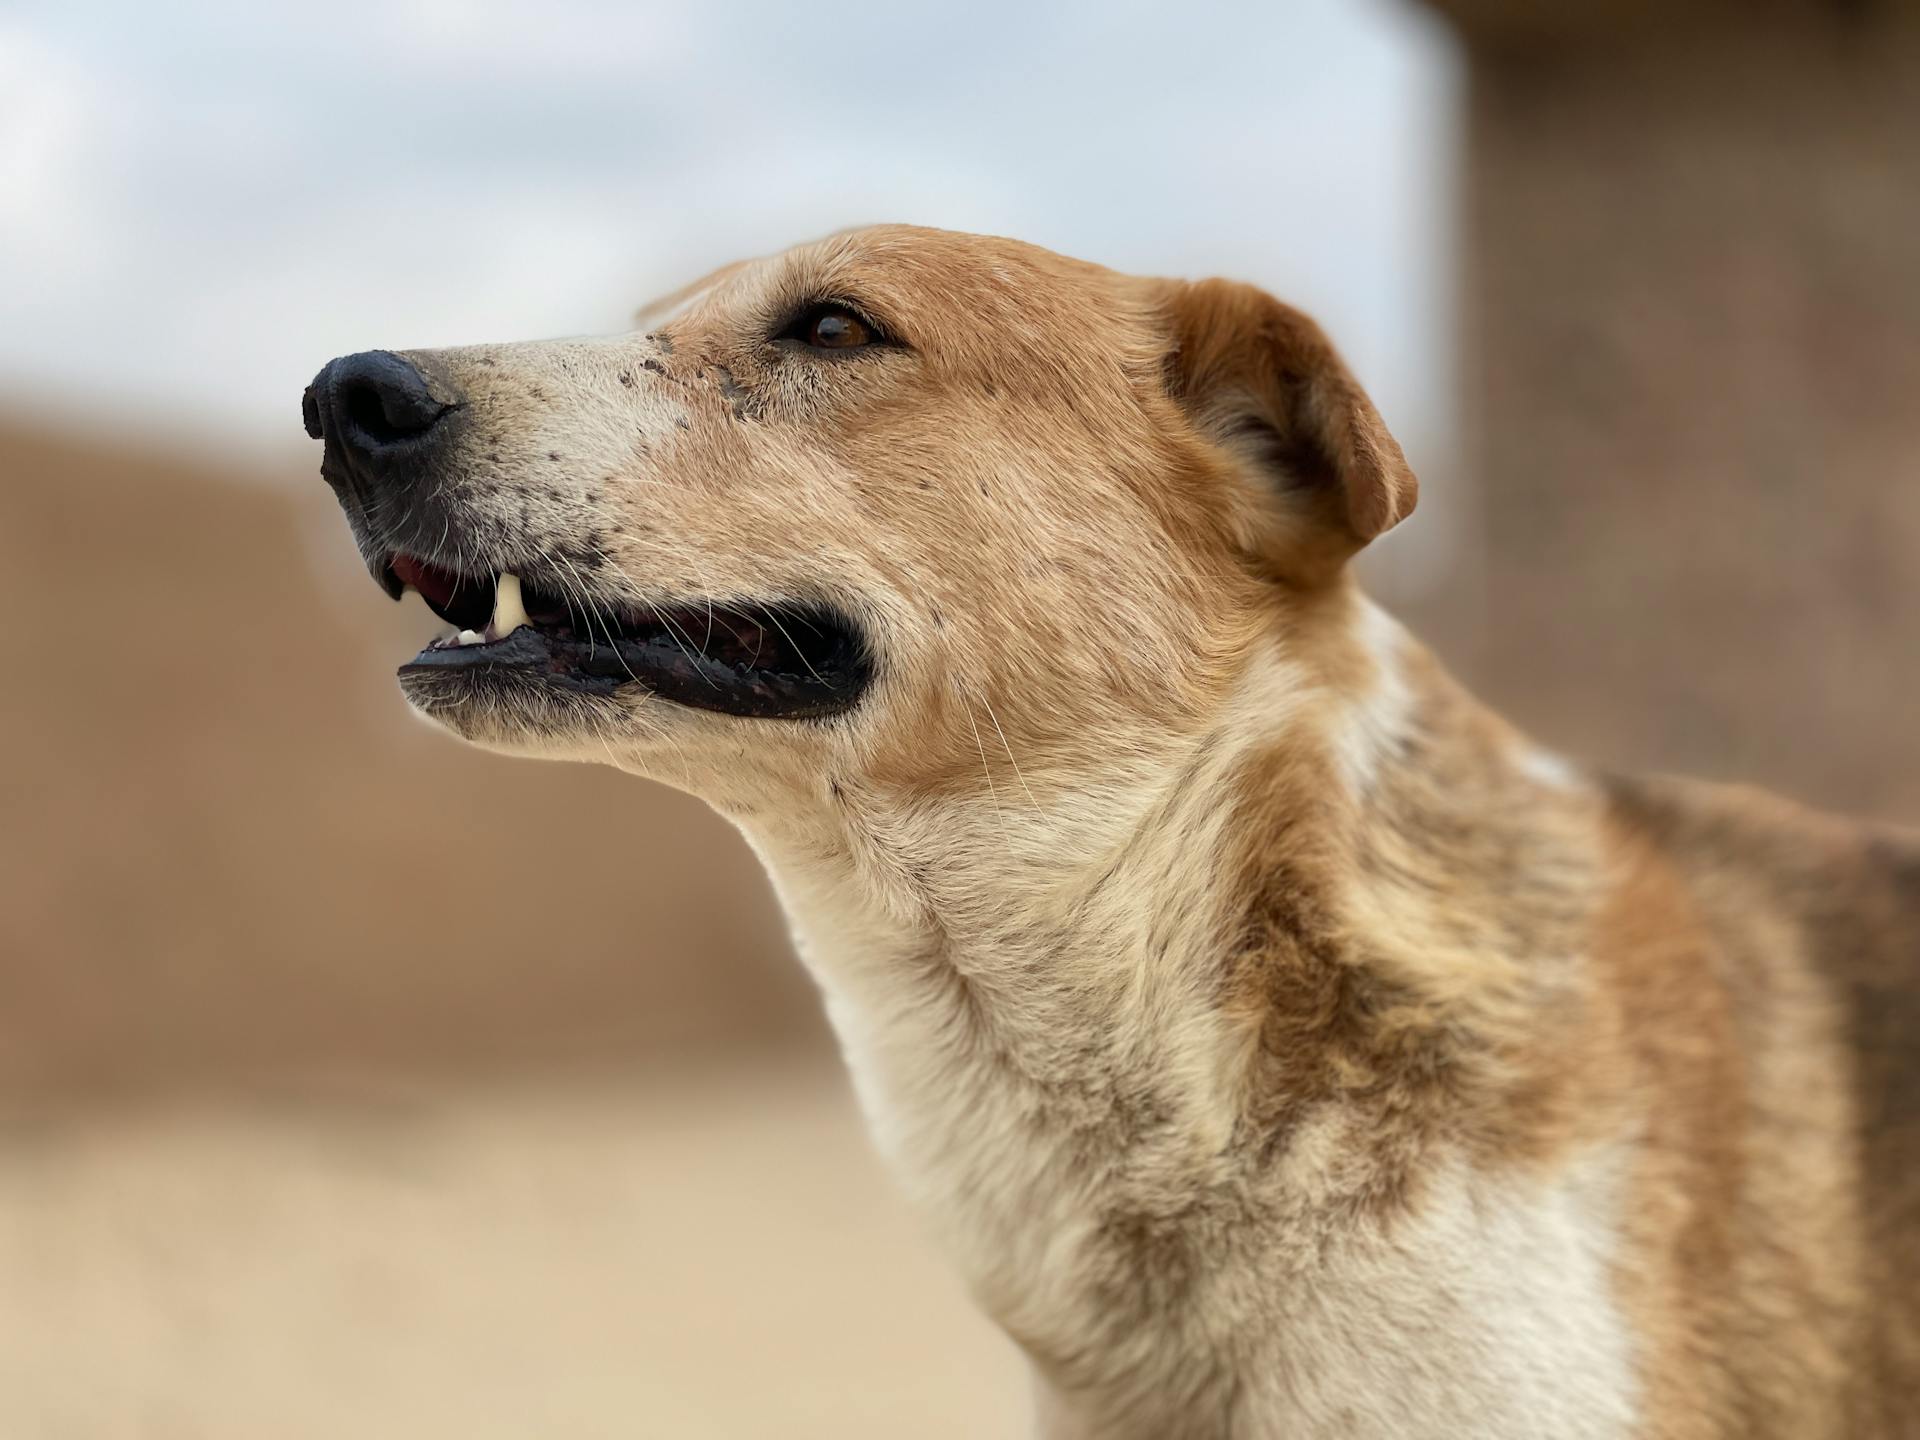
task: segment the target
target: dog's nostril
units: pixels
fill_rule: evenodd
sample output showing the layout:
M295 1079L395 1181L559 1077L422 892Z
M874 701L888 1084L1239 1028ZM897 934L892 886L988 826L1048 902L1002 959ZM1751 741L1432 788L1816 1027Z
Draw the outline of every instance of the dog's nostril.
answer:
M374 351L348 356L330 363L310 388L307 415L309 433L320 434L362 452L382 451L422 436L456 404L439 395L429 380L411 361L390 352Z
M364 435L381 444L392 443L422 431L438 413L427 417L423 424L403 402L396 403L387 392L363 383L353 383L343 387L340 398L348 423Z

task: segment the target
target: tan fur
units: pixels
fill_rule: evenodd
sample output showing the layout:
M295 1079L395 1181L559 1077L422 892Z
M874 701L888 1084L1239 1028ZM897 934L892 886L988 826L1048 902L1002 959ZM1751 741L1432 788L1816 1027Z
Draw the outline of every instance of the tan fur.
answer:
M1133 280L1012 242L882 226L715 273L631 337L437 352L483 422L459 488L469 564L564 557L587 597L628 604L717 596L830 600L861 621L880 659L876 685L851 714L823 723L728 719L627 692L618 711L439 712L470 739L511 752L603 760L692 789L737 823L766 861L822 990L878 1141L989 1311L1032 1356L1052 1436L1896 1437L1920 1432L1920 847L1739 793L1587 775L1539 751L1459 690L1425 652L1354 590L1343 562L1412 509L1417 484L1374 408L1312 321L1246 286ZM778 353L766 337L813 299L856 299L906 343L891 352L821 359Z

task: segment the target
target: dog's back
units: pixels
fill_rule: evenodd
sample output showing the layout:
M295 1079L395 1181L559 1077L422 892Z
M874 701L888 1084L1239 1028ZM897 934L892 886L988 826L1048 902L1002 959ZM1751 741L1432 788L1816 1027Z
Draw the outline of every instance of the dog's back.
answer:
M1675 879L1709 944L1704 973L1673 981L1704 996L1687 1016L1647 1015L1637 1049L1663 1072L1663 1085L1688 1072L1699 1083L1667 1091L1686 1098L1666 1123L1693 1129L1684 1160L1670 1152L1680 1230L1673 1253L1695 1280L1678 1336L1726 1356L1726 1368L1688 1366L1691 1388L1712 1375L1723 1415L1755 1434L1920 1435L1920 837L1818 816L1758 792L1662 778L1613 782L1613 813L1621 831Z

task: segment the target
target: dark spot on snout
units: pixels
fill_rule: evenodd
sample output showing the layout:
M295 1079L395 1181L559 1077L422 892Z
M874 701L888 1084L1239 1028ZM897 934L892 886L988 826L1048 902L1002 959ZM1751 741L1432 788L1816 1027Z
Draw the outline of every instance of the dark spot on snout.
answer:
M663 364L657 360L649 358L642 361L642 368L653 373L665 376L667 372Z
M723 365L715 365L713 369L718 381L721 394L730 403L734 418L744 420L749 418L748 405L751 398L750 392L740 385L730 369Z
M654 343L665 353L670 355L674 353L674 343L671 336L667 331L649 333L646 338Z

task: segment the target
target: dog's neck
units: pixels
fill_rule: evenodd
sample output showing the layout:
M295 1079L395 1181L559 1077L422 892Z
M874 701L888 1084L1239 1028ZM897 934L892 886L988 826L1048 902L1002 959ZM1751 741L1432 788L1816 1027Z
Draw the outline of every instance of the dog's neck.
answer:
M769 868L825 999L878 1143L953 1252L982 1302L1065 1391L1090 1393L1165 1373L1169 1347L1232 1354L1235 1339L1190 1334L1204 1287L1256 1282L1231 1237L1242 1222L1280 1207L1353 1205L1405 1181L1420 1147L1444 1143L1446 1123L1377 1114L1382 1065L1430 1075L1440 1046L1476 1007L1442 952L1464 932L1525 936L1561 922L1501 894L1496 868L1519 854L1582 866L1581 791L1465 698L1391 620L1359 600L1339 642L1293 651L1278 634L1255 646L1214 722L1184 736L1134 736L1094 784L1021 771L1010 747L983 795L932 805L828 780L817 803L736 817ZM1450 834L1457 817L1544 816L1493 821L1494 834ZM1528 804L1488 804L1498 787L1527 792ZM1503 960L1476 953L1480 976Z

